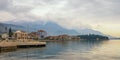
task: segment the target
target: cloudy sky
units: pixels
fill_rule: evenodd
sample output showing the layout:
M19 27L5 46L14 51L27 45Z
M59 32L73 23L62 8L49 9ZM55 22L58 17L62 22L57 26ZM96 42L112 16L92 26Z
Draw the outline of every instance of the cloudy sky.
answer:
M0 22L5 22L9 21L18 22L24 22L22 21L29 22L36 22L40 21L45 22L51 21L56 23L60 25L65 28L70 29L75 29L79 31L79 29L90 28L101 32L105 34L113 36L120 37L120 0L0 0Z

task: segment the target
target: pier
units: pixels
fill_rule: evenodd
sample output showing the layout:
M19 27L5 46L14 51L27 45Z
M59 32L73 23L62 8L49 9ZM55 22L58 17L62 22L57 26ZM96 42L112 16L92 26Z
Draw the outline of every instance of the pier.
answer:
M4 40L6 41L1 41L0 44L0 54L1 52L5 52L16 51L17 49L28 48L34 48L45 47L46 46L46 42L32 41L33 40L29 41L23 41L25 42L17 41L12 41Z
M45 47L46 46L46 42L41 42L35 41L37 42L33 41L35 42L19 42L17 46L17 48L32 48Z

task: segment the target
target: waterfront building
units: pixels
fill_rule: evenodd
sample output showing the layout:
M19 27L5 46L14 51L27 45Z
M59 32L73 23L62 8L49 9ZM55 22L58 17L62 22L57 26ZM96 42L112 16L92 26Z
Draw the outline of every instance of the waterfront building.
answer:
M58 38L60 40L70 40L71 38L72 37L66 34L63 35L59 35Z
M47 32L43 30L38 30L37 33L39 35L39 39L43 39L47 36Z
M80 40L80 37L75 36L71 36L71 39L74 40Z
M5 33L1 35L2 39L7 40L9 37L10 36L6 33Z
M44 39L53 40L58 40L58 36L49 36Z
M81 38L76 36L71 36L64 34L65 35L53 36L49 36L44 39L53 40L79 40Z
M31 32L30 34L29 32L30 39L37 40L39 39L39 34L38 36L37 32Z
M18 30L19 31L14 32L13 36L15 40L26 40L30 38L27 32Z

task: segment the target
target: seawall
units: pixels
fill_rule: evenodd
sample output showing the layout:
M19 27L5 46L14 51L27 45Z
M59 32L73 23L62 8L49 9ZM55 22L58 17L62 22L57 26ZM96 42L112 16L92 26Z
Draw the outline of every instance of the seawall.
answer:
M46 42L32 41L26 41L22 42L18 41L12 41L4 40L6 41L1 41L0 44L0 52L5 52L16 51L17 49L26 48L34 48L45 47L46 46Z

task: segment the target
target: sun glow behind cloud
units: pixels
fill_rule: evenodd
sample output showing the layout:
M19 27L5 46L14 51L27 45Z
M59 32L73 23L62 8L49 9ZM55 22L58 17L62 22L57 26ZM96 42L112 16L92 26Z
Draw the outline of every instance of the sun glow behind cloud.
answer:
M50 21L54 22L60 25L65 28L71 29L75 29L79 31L79 29L89 28L100 31L106 34L118 37L120 37L120 18L120 7L119 9L120 4L120 0L51 0L53 1L49 0L0 0L0 20L1 22L10 21L17 21L15 22L28 21L30 22L35 21L33 22L42 21L46 21L44 22Z

